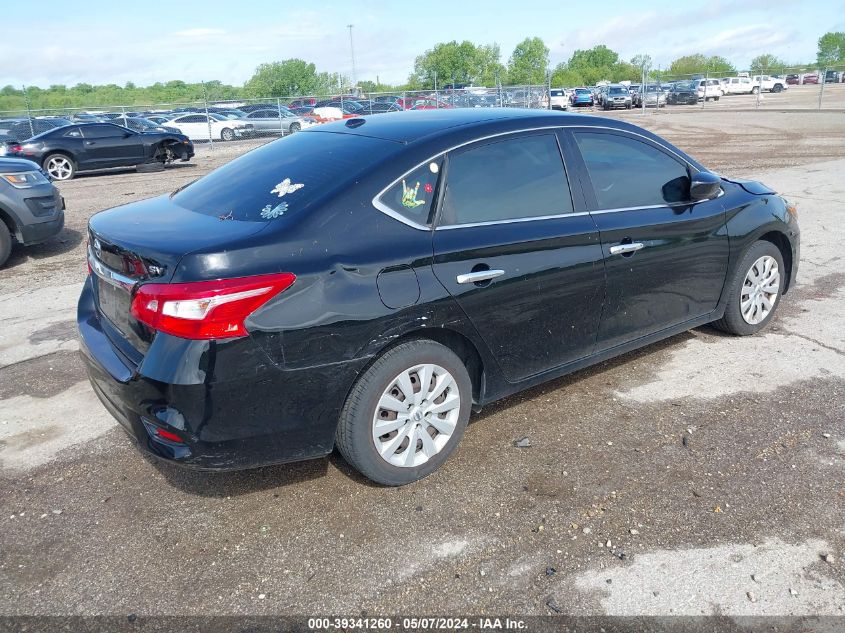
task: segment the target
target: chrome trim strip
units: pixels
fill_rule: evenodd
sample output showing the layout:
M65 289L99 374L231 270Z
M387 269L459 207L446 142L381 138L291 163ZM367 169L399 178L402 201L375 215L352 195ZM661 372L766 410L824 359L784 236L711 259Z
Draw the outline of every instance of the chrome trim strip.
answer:
M136 283L136 281L117 272L106 266L96 259L90 247L88 249L88 261L92 269L97 275L100 278L114 286L130 291Z
M426 164L464 146L494 138L527 132L548 130L557 131L581 129L586 131L595 130L608 130L639 137L657 146L676 157L689 167L698 172L697 168L675 151L656 141L642 134L632 131L609 126L592 125L592 126L558 124L507 131L476 138L450 147L420 162L397 178L376 194L372 201L373 206L378 210L412 228L425 231L431 231L432 227L425 225L421 225L406 218L378 200L390 189L411 173ZM577 212L559 215L541 216L536 217L456 225L438 226L433 230L447 230L467 227L551 219L565 217L622 211L689 205L690 202L664 205L656 205L598 210L590 212ZM723 190L720 195L725 195Z
M463 228L485 226L526 222L540 220L559 219L576 216L586 216L591 214L588 212L573 212L571 213L520 218L501 220L496 220L480 222L439 226L434 229L437 231L458 229Z

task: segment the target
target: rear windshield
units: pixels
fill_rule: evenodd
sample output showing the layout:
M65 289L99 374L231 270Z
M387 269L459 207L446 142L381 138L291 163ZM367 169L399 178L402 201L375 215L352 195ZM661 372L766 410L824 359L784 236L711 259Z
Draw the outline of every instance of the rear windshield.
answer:
M219 217L223 220L266 221L302 211L314 200L365 171L375 162L398 151L403 146L398 143L350 134L310 131L295 134L264 145L221 167L172 195L173 203L192 211Z

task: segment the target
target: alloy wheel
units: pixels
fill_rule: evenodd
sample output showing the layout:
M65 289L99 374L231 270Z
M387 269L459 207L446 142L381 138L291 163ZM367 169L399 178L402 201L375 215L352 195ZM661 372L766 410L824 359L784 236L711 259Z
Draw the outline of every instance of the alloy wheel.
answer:
M374 445L380 456L391 465L401 467L416 467L425 463L445 447L455 431L461 408L461 400L457 383L452 375L443 367L433 364L420 364L407 369L394 378L385 390L379 400L373 417L372 434Z
M68 158L64 156L53 156L48 159L46 166L46 170L51 177L57 180L66 180L73 174L73 168L72 164Z
M780 277L778 263L772 256L766 255L756 260L752 265L746 275L740 295L740 311L744 320L751 325L757 325L767 318L776 303L780 287Z

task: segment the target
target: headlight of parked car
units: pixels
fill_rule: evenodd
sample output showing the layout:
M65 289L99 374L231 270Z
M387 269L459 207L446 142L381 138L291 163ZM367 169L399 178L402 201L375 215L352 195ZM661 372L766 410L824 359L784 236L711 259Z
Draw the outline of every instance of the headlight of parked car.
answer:
M6 174L0 173L0 178L17 188L28 188L49 183L49 179L44 174L39 171L29 171L31 172L9 173Z

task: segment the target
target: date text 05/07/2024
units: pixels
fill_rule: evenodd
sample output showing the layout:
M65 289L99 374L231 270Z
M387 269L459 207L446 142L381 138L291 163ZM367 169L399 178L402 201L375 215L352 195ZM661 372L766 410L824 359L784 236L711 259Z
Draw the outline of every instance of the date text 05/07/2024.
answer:
M389 630L393 629L412 630L468 630L473 629L484 630L518 631L527 629L526 621L520 619L485 617L473 618L451 617L411 617L397 618L360 617L356 618L308 618L308 629L315 630Z

